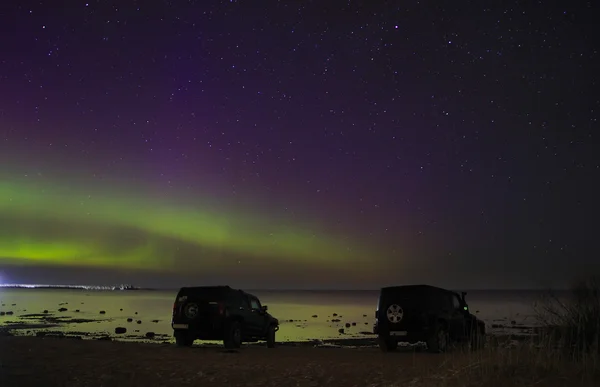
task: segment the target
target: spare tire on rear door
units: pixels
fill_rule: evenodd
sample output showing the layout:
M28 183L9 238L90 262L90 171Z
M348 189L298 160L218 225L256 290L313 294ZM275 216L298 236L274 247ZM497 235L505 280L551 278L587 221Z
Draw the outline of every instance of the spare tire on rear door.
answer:
M199 305L193 302L188 302L190 303L185 304L183 308L183 312L186 318L190 319L191 320L195 319L198 316L199 312Z

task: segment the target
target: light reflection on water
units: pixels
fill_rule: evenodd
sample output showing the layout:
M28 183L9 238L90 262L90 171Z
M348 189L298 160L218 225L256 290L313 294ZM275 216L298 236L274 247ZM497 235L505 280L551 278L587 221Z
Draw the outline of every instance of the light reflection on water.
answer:
M129 334L143 335L147 332L172 335L170 323L172 306L177 291L96 291L72 289L0 289L0 312L13 311L13 316L0 316L0 324L25 321L18 316L41 313L46 309L56 316L96 320L93 322L77 323L48 329L54 331L66 331L114 334L115 327L126 327ZM262 303L269 306L269 312L281 321L278 341L299 341L340 337L338 329L345 328L344 337L364 336L361 332L372 332L378 291L250 291L261 299ZM497 292L469 292L468 299L471 309L490 326L501 319L532 325L533 317L532 303L540 296L535 293L518 293L513 291ZM68 308L66 312L57 312L60 307ZM345 323L357 324L346 329ZM341 319L333 324L330 319ZM126 322L127 318L132 318L134 322ZM106 312L103 316L100 311Z

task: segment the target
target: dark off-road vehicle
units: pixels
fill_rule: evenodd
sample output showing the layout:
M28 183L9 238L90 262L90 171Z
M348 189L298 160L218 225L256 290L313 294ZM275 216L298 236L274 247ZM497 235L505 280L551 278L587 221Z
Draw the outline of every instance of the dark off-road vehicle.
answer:
M254 342L265 340L269 348L275 347L275 333L279 328L279 321L268 313L266 305L262 305L257 297L241 290L234 289L228 286L213 286L211 287L184 287L179 290L173 307L172 326L177 345L184 346L191 346L196 339L203 340L214 340L223 341L226 348L239 348L242 342Z
M447 351L451 343L469 342L475 350L485 344L485 324L470 313L465 298L466 293L459 293L428 285L410 285L406 286L387 287L381 289L374 329L374 333L378 335L379 345L383 351L395 350L400 342L415 344L424 342L430 352L443 352Z

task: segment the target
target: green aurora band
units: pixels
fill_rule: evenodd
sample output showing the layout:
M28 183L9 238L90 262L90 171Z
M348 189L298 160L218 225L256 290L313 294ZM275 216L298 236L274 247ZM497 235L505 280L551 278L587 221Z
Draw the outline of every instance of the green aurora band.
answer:
M177 258L196 266L209 263L212 268L225 258L245 259L249 257L271 259L278 262L316 265L320 268L333 267L363 260L368 257L366 251L350 246L347 239L318 235L283 224L276 224L257 214L226 213L213 208L200 208L171 205L159 200L148 199L143 196L110 194L87 195L83 189L73 190L59 184L42 186L4 180L0 185L0 263L23 265L59 265L159 271L167 270ZM116 248L112 246L119 241L127 240Z

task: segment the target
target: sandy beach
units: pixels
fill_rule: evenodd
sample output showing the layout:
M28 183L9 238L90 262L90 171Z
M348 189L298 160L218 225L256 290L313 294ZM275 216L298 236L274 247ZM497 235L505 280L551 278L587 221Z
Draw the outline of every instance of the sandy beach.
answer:
M309 346L280 346L272 350L262 346L245 346L238 351L228 352L219 347L195 346L191 348L180 348L170 344L160 344L31 337L0 337L0 385L8 387L26 387L141 386L282 386L491 386L598 386L600 380L580 374L580 369L566 365L559 367L526 354L517 349L497 351L488 349L475 353L456 350L451 353L440 355L407 351L384 353L375 348L316 348Z
M206 347L180 348L170 344L129 343L104 341L22 337L7 337L0 339L2 368L2 386L188 386L318 386L332 385L357 386L384 385L401 381L409 381L438 367L443 361L442 357L423 354L402 353L388 356L375 349L356 349L293 347L282 346L274 349L258 346L247 346L238 351L228 352L218 347Z

